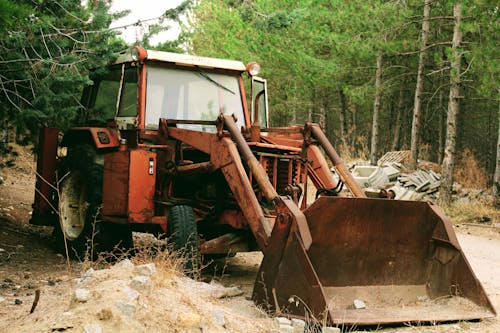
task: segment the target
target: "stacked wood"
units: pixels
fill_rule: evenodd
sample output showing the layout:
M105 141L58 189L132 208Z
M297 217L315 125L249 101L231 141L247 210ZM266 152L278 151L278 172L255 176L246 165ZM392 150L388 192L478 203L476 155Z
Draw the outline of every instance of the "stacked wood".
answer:
M398 181L400 182L402 186L412 188L415 192L429 194L436 193L439 189L441 176L432 170L428 171L424 170L419 170L408 174L404 174L398 177Z

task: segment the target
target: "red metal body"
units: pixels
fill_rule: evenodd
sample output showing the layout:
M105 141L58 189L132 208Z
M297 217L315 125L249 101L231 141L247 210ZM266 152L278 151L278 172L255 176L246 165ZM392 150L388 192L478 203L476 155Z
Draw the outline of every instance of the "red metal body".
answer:
M56 185L56 179L57 161L56 161L58 145L59 130L55 128L42 128L39 135L39 151L44 152L38 154L37 159L36 191L33 207L33 214L32 223L39 225L53 225L54 221L57 221L57 216L53 204L54 189Z
M129 150L127 151L119 151L105 155L104 165L103 204L102 212L103 216L113 216L125 218L131 223L140 223L151 222L154 212L154 203L156 179L156 154L143 150Z

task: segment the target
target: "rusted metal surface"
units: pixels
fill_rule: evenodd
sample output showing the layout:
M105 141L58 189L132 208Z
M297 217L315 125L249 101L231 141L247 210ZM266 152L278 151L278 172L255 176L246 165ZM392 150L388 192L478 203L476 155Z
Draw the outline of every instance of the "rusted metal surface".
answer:
M154 215L154 200L156 177L156 154L145 150L128 150L130 151L117 152L105 155L103 185L103 206L102 211L103 215L128 216L129 221L133 223L143 223L147 222L151 223L151 220Z
M228 209L221 213L217 219L217 223L223 225L229 225L236 229L249 229L249 224L242 212L241 210L235 210L237 209L232 210Z
M283 210L277 217L273 230L269 246L264 252L264 258L258 273L254 287L252 298L260 306L270 312L285 313L290 316L305 318L307 314L309 319L315 319L319 322L323 322L326 312L326 297L317 275L307 255L305 246L300 237L297 224L292 214Z
M250 147L265 148L275 150L283 150L289 153L300 153L302 149L284 145L269 144L267 143L253 142L249 142L247 143Z
M180 175L185 176L189 176L199 174L206 174L214 171L214 166L212 162L200 162L202 163L197 163L188 165L180 166L177 167L177 174Z
M129 167L129 152L127 151L106 154L104 158L103 191L102 196L103 200L102 213L105 216L127 216L128 208Z
M154 201L156 178L156 154L145 150L130 150L130 169L128 200L128 214L130 221L140 223L149 222L154 214Z
M319 148L315 145L309 145L307 148L307 159L312 163L308 163L309 175L314 184L316 188L324 188L328 189L335 188L336 184L333 179L331 172L328 166L327 162Z
M333 324L354 325L372 325L392 323L425 322L478 319L492 317L496 314L484 290L472 271L458 243L449 220L432 204L420 202L398 202L387 200L353 198L321 197L310 207L304 211L311 232L312 242L308 250L306 246L300 247L299 234L293 232L294 222L286 222L285 216L279 215L255 285L253 297L258 304L296 316L322 318ZM362 300L367 306L363 309L354 309L353 300ZM310 312L294 301L297 295L309 306Z
M334 322L349 322L353 324L370 324L404 322L455 320L464 319L464 313L470 312L465 319L489 317L495 314L494 310L459 246L449 220L427 203L419 202L398 202L387 200L322 197L304 212L309 223L313 242L308 254L324 288L331 297L327 302L331 307L330 314ZM346 305L352 305L354 295L359 299L364 295L371 296L366 301L367 306L362 315ZM448 299L439 306L444 297Z
M273 202L278 196L276 190L274 189L262 167L250 149L239 129L237 127L235 122L232 118L223 116L225 126L231 134L232 139L234 140L242 156L253 175L264 195L269 202Z
M272 227L264 215L261 207L256 197L240 158L237 150L234 144L229 139L225 138L220 142L226 142L225 151L221 149L217 151L233 158L233 163L227 165L221 168L223 174L250 227L255 237L260 249L264 249L267 245L269 237L271 233Z
M75 139L77 140L87 133L89 134L92 140L94 145L97 149L112 148L118 147L119 145L118 132L114 129L109 128L93 127L78 127L76 128L72 128L70 133L67 133L64 140L63 141L63 145L67 144L64 141L65 140L71 140L72 136L79 137Z
M269 221L265 216L253 190L247 174L244 168L239 154L234 142L227 138L219 138L216 134L192 131L183 129L173 128L168 128L169 137L180 140L189 145L210 155L211 161L215 169L221 170L228 184L252 231L261 250L266 247L272 228ZM247 148L249 146L243 141Z
M41 225L52 225L57 216L51 205L53 203L52 198L54 194L54 186L56 186L56 176L57 162L56 157L57 155L59 130L55 128L49 128L45 127L41 129L39 136L39 145L37 157L37 164L36 187L32 218L30 220L30 224Z
M305 125L309 127L314 137L320 144L324 148L325 152L331 160L337 172L342 180L349 188L355 197L362 198L366 198L366 195L355 181L350 173L347 169L340 157L326 137L323 131L315 124L309 123Z
M72 146L86 142L93 145L98 149L115 148L119 146L118 133L116 129L103 127L75 127L66 132L60 146Z
M141 63L140 67L138 87L138 124L137 129L141 130L145 130L145 119L146 99L146 91L147 73L147 69L148 65L145 63Z
M246 237L232 233L229 233L205 242L200 245L200 254L226 254L249 251L249 246Z

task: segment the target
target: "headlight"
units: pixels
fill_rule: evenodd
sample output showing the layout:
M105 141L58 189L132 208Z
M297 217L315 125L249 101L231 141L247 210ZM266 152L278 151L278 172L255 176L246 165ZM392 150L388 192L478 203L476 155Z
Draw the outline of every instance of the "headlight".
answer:
M255 76L259 74L261 69L261 65L256 62L251 62L247 64L246 69L247 73L251 76Z
M139 61L141 62L145 60L147 56L147 54L146 50L140 47L136 46L131 49L131 56L134 61Z

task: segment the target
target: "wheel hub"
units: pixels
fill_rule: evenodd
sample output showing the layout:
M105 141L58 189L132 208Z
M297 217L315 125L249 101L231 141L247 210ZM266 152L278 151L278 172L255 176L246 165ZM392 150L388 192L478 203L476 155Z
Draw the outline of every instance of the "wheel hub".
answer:
M87 211L89 204L87 200L87 188L79 171L71 171L62 182L59 194L59 208L61 229L68 240L73 240L79 237L85 226Z

